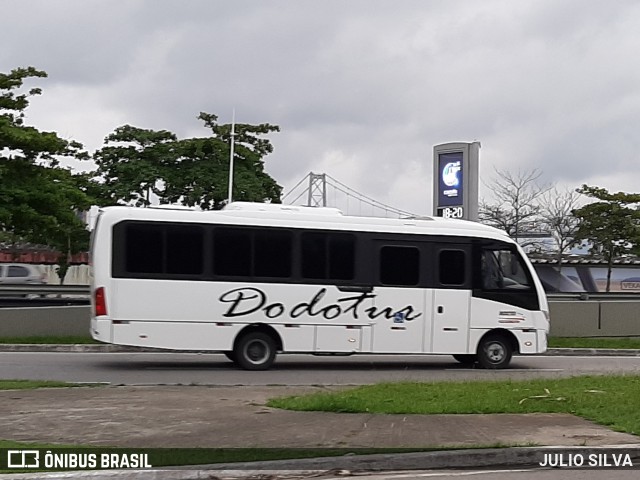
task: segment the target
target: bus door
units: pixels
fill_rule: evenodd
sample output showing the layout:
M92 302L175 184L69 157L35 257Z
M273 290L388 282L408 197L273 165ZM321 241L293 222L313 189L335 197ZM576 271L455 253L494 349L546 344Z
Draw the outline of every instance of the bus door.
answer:
M428 243L403 242L395 240L380 240L374 242L373 266L376 283L374 290L373 306L368 313L373 325L372 351L378 353L422 353L429 345L429 339L424 337L429 334L427 327L431 320L431 309L425 305L427 296L426 289L428 272L425 266L427 261Z
M467 353L469 330L471 287L472 280L471 269L471 250L469 245L449 243L443 243L434 245L434 273L435 287L433 294L432 353Z

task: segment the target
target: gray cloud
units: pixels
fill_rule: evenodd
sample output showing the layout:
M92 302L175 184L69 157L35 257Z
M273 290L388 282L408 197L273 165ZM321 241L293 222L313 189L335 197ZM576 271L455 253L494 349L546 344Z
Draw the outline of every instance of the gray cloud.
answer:
M267 169L284 187L291 187L309 171L323 171L382 202L429 214L432 146L441 142L482 140L481 170L487 176L496 168L541 168L546 179L574 186L587 182L613 190L638 190L640 173L636 173L640 120L640 68L634 58L640 49L640 6L634 1L427 1L193 1L107 1L61 0L56 2L4 0L9 47L0 51L0 71L30 64L49 72L42 97L33 101L28 117L34 124L62 132L96 149L111 130L124 122L146 128L169 129L181 136L207 135L196 117L200 111L214 113L227 123L235 107L238 122L279 124L282 131L272 136L276 150L267 160Z

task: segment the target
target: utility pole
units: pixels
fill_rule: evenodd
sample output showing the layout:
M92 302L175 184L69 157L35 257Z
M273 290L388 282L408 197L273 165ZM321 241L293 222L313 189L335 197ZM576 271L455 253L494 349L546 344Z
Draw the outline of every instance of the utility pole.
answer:
M234 148L235 126L235 107L232 114L232 119L230 139L230 151L229 174L228 197L228 205L232 202L233 174L234 176Z

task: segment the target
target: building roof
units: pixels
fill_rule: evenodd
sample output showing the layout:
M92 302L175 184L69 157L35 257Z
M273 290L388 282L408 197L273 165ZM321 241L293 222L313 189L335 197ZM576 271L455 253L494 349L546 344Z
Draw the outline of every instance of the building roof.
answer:
M588 255L570 255L562 258L562 265L574 265L597 266L607 265L608 264L607 260L601 257L596 257ZM530 255L529 257L532 263L536 265L541 265L546 264L553 265L557 265L558 261L557 257L551 256ZM613 260L613 265L618 266L640 266L640 257L621 257Z

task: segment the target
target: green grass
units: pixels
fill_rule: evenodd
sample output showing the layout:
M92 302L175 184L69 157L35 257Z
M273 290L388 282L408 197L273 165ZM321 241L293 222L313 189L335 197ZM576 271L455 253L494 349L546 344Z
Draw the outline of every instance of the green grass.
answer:
M49 388L55 388L76 387L81 385L59 381L39 380L30 380L11 379L7 380L0 380L0 390L21 390L26 389ZM82 384L82 386L89 386L86 384Z
M548 342L550 348L594 348L617 349L640 349L640 338L635 337L631 338L590 338L568 337L549 337Z
M371 385L334 393L321 393L304 396L273 399L267 403L272 407L294 410L361 413L420 414L560 413L566 413L579 416L621 432L640 434L640 416L638 412L638 400L640 396L640 376L582 376L563 379L541 379L522 381L507 380L501 381L480 381L421 383L386 383Z

